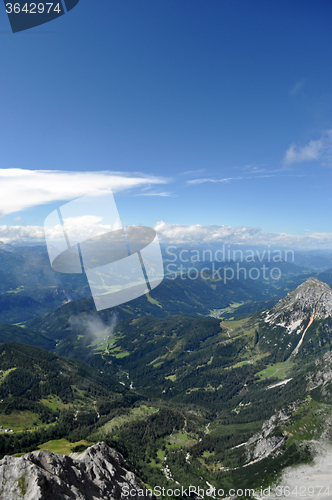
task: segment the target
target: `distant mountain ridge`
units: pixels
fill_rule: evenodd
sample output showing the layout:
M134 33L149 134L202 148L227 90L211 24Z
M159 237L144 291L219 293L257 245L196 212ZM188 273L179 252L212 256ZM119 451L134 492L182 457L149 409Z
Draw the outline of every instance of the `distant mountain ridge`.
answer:
M251 303L282 298L286 286L293 288L313 270L291 262L268 262L257 258L255 262L188 262L187 267L194 268L191 276L182 275L174 280L170 279L174 272L174 267L171 261L164 260L165 272L169 276L147 297L141 297L121 306L124 317L131 315L151 315L157 317L180 314L208 315L211 309L223 309L234 303ZM57 273L51 268L46 246L24 246L8 245L0 242L0 323L14 324L28 321L71 302L87 299L85 305L90 305L91 312L95 311L88 283L85 274L80 275ZM248 279L249 271L253 267L260 269L264 264L268 269L277 266L282 274L280 282L262 279L262 272L259 279ZM253 312L262 308L258 305L249 311L243 310L244 313ZM324 269L331 267L331 261L326 261ZM237 265L242 269L237 280ZM236 279L229 279L233 272ZM327 274L327 279L331 280L331 276Z

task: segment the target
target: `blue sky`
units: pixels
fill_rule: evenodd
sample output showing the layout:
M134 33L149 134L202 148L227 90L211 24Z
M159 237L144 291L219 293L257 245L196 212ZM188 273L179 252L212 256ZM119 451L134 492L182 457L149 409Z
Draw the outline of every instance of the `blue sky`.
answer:
M237 228L260 228L261 241L285 241L303 246L332 247L331 198L332 140L332 3L328 1L259 1L185 0L141 1L81 0L76 8L57 20L25 32L12 34L4 8L0 7L1 72L0 77L0 204L3 226L41 226L48 213L68 199L84 194L91 185L102 187L111 183L116 171L115 196L123 224L157 225L171 238L173 228L179 225L193 234L195 225ZM289 235L278 239L270 233ZM4 227L0 239L7 240ZM224 234L215 228L212 233ZM314 238L309 246L308 235Z

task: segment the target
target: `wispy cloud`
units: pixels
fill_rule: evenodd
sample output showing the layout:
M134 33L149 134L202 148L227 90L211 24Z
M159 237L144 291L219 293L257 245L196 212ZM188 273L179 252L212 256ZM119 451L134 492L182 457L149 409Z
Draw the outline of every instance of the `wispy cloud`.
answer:
M215 177L199 177L185 181L187 185L199 185L205 183L210 183L214 184L223 183L228 183L234 181L239 181L255 179L259 179L279 177L297 177L307 175L307 173L299 172L294 169L292 170L289 165L281 164L283 165L271 167L265 164L260 164L255 163L247 165L232 167L232 171L237 170L240 175L219 178Z
M194 175L201 174L202 174L207 170L204 168L200 169L190 170L180 173L179 175L189 175L196 174Z
M305 81L306 80L302 79L294 85L290 91L291 96L292 95L295 95L303 88Z
M187 181L187 185L197 185L205 183L227 183L232 181L256 179L271 178L279 176L296 177L302 176L305 174L294 173L287 171L283 168L284 169L268 170L262 170L249 173L245 175L234 177L229 177L220 179L212 178L201 178L189 180Z
M154 196L167 197L171 197L175 195L171 192L141 192L143 193L139 193L135 196Z
M290 164L311 161L316 160L316 161L320 160L324 164L331 164L332 156L332 129L323 132L320 138L316 140L312 140L307 144L303 146L296 146L293 142L290 146L286 152L285 157L285 164Z
M266 165L252 164L248 165L246 165L242 167L241 166L241 170L245 172L246 174L250 174L255 175L260 173L264 173L268 171L270 171L271 170L267 168Z
M232 177L228 178L219 179L209 178L201 178L189 180L188 179L187 184L191 185L195 185L205 183L219 183L228 182L232 180L239 179L243 178L241 177L230 178Z
M68 200L82 196L99 189L107 190L108 189L117 192L129 189L168 183L170 181L166 178L150 175L106 171L96 172L77 172L42 170L8 169L0 169L0 213L7 214L36 206L60 200Z

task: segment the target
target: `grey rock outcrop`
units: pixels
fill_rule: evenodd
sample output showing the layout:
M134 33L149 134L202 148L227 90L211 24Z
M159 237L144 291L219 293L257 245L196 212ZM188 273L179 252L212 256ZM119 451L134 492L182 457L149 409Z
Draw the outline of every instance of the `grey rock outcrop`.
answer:
M121 454L110 448L103 442L90 447L83 453L79 455L75 454L68 456L53 453L47 450L29 453L19 458L6 455L0 462L0 500L6 500L95 500L99 499L108 500L118 500L124 498L136 499L154 498L147 494L145 485L130 471ZM126 494L130 489L130 495Z
M269 419L263 423L261 432L257 433L248 440L246 444L247 452L247 460L253 463L262 460L278 450L286 441L287 437L282 435L277 436L273 435L274 430L280 423L289 419L290 418L288 412L292 410L295 407L290 405L287 412L282 410L278 412Z
M311 372L307 375L308 385L307 390L310 391L318 387L322 387L322 394L326 394L326 386L332 382L332 352L327 352L321 359L317 359L315 363L316 371Z

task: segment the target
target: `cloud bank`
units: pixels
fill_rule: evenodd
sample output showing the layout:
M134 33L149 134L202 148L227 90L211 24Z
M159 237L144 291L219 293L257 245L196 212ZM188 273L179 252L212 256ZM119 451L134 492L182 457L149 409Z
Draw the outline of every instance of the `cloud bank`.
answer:
M173 224L160 221L154 227L158 234L159 239L162 243L179 245L184 244L192 244L192 245L217 243L239 245L260 246L285 247L293 249L332 249L332 233L321 233L315 232L304 235L295 235L284 233L265 233L258 227L236 226L203 226L198 224L194 225ZM45 236L44 227L38 226L12 226L2 225L0 228L0 241L7 243L45 243ZM73 226L73 230L78 240L82 234L86 239L89 235L88 230L91 229L91 237L95 236L96 232L96 227L99 227L101 234L106 230L112 230L112 226L98 225L98 221L90 226L85 223L84 216L80 227L78 219ZM52 235L62 234L62 229L60 225L52 228L46 228L45 231L52 231Z
M259 227L236 226L238 227L224 226L213 226L191 225L171 224L161 221L154 226L158 234L160 241L164 243L175 244L190 244L219 243L243 245L258 246L264 246L269 245L277 247L284 247L300 249L332 249L332 233L311 233L303 236L284 233L263 233Z

